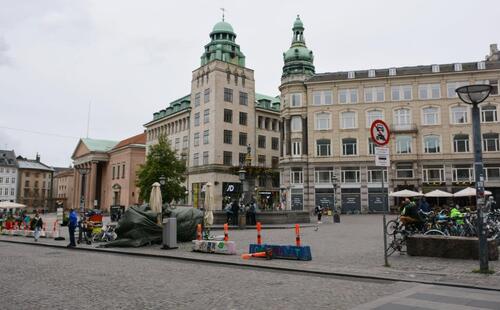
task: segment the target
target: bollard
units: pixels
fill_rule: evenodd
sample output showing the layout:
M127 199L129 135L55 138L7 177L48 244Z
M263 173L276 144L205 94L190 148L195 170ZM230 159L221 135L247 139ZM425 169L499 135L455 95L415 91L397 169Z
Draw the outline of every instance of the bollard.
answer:
M199 240L202 240L202 229L201 224L198 224L197 227L197 238L195 239Z
M296 241L296 246L299 247L301 246L300 233L300 229L299 224L295 224Z
M256 225L257 233L257 244L260 245L262 244L261 233L261 223L259 222L258 221Z
M225 242L229 241L228 234L228 225L226 222L224 225L224 240Z

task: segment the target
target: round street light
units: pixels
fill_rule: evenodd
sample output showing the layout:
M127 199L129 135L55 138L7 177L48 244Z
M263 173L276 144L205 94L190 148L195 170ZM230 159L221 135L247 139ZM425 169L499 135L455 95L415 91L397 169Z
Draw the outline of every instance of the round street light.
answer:
M162 186L165 185L166 179L167 178L163 175L161 175L159 179L160 186L161 184Z
M462 101L468 104L478 104L486 100L490 93L492 89L492 85L480 84L475 85L469 85L460 87L456 89L457 94Z
M480 272L485 273L489 272L487 241L483 221L483 209L482 211L484 192L484 178L482 154L481 135L480 112L478 104L486 100L492 89L492 85L479 84L474 85L469 85L460 87L455 90L460 98L464 103L472 105L472 128L474 156L475 185L476 191L477 226L479 245L479 256Z

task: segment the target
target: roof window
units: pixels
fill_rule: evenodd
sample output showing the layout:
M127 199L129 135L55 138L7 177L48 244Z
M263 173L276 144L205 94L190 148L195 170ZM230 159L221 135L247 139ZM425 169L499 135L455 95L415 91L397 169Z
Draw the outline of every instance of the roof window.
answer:
M440 66L438 65L432 65L432 72L435 73L439 73L440 71Z
M454 66L454 71L462 71L462 64L460 63L455 63Z
M375 71L374 69L370 69L368 72L368 77L375 77L376 76Z
M354 79L355 77L355 72L353 71L349 71L348 74L348 79Z
M396 68L390 68L389 71L389 75L391 76L395 76L396 74Z
M484 61L481 61L477 63L477 68L478 70L482 70L486 69L486 66Z

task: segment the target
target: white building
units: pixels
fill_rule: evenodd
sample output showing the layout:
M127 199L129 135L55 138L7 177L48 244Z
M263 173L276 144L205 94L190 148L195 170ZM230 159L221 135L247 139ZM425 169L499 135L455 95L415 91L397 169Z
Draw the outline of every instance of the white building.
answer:
M18 180L17 175L18 172L15 151L0 150L0 201L8 201L15 202L17 193L17 184Z

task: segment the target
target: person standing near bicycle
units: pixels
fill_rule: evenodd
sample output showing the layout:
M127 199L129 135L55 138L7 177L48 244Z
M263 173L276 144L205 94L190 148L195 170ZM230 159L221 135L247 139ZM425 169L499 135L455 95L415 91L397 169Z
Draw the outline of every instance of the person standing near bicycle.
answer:
M499 208L497 205L496 201L495 201L493 196L490 196L485 206L485 211L488 212L494 212L500 209Z
M68 229L69 231L70 244L67 247L71 248L76 247L75 236L75 232L76 228L78 225L78 217L76 212L75 209L72 209L69 215Z

